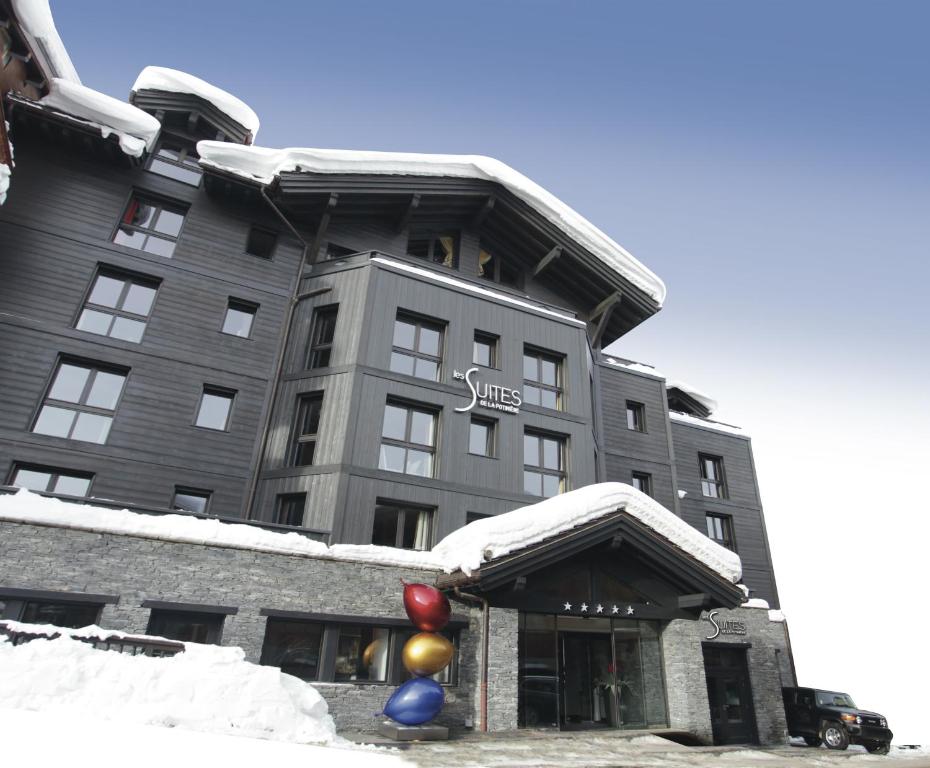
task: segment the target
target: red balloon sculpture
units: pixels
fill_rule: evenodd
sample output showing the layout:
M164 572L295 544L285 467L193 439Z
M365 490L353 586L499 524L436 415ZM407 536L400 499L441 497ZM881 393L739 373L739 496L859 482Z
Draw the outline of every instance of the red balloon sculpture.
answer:
M412 623L420 630L426 632L438 632L449 622L451 608L448 599L437 588L424 584L405 584L403 600L406 612Z

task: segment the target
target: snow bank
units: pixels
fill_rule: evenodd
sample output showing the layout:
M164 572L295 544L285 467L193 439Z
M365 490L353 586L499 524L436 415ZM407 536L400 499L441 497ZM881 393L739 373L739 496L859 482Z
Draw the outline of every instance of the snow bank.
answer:
M769 604L766 600L759 598L751 598L742 604L740 607L750 609L762 609L769 610Z
M0 626L13 633L22 633L52 637L58 635L64 635L71 638L77 638L107 640L153 640L173 643L178 642L161 636L132 634L116 630L105 629L96 625L90 625L80 628L64 628L50 624L37 624L8 620L1 620Z
M666 295L666 288L661 279L590 222L542 187L500 161L484 156L385 152L305 148L274 149L212 141L200 141L197 148L203 166L224 170L266 184L283 172L298 171L325 174L359 174L467 178L498 182L559 228L568 236L593 253L605 264L662 304Z
M481 567L482 562L502 556L612 513L621 508L671 542L733 583L738 582L741 576L741 561L735 553L717 544L648 496L625 484L617 483L602 483L581 488L505 514L476 521L450 534L434 547L433 553L441 559L444 571L450 572L459 569L468 574Z
M739 427L697 417L674 411L670 411L670 420L693 425L720 432L728 433L748 438L750 436L746 431Z
M78 119L99 129L105 139L113 132L118 136L121 149L130 156L140 157L144 150L151 148L161 128L159 120L130 104L126 103L77 83L59 78L52 78L48 95L39 100L39 104Z
M12 0L13 10L23 32L27 38L33 51L46 73L53 77L60 78L77 84L81 82L76 70L55 26L48 0Z
M780 610L774 609L768 611L769 620L773 622L785 622L786 620L784 613Z
M718 409L718 402L706 394L691 385L679 380L666 380L666 389L674 388L683 392L691 397L698 402L712 414Z
M0 643L0 675L3 707L86 716L129 723L159 725L301 743L334 743L338 738L325 701L312 686L273 667L261 666L244 661L244 652L240 648L186 644L186 651L169 658L153 658L97 650L85 643L65 637L52 640L39 639L16 646L5 640Z
M6 164L0 163L0 206L5 203L10 184L11 170Z
M181 71L157 66L147 66L139 75L132 87L132 92L147 89L190 94L200 97L214 105L217 109L230 117L249 131L254 139L260 126L259 118L249 106L231 94L199 78Z

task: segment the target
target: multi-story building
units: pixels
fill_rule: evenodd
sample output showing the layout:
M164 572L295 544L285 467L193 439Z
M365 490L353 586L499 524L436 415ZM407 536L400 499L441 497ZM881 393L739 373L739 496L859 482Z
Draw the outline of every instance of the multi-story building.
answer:
M779 607L749 439L742 431L710 420L713 402L647 367L605 355L602 349L660 310L666 291L658 277L571 209L512 169L488 158L260 148L252 145L259 121L241 101L188 75L149 67L139 78L127 104L93 92L69 75L65 48L16 11L20 3L0 2L11 54L3 107L16 151L8 198L0 210L0 471L7 486L150 514L178 511L338 543L426 551L464 525L600 482L627 483L740 558L747 594ZM760 609L739 609L741 591L647 526L612 519L610 529L567 526L517 566L492 559L480 579L450 574L438 582L485 602L483 627L468 602L454 630L460 658L448 682L462 703L450 709L451 725L677 726L720 741L778 740L783 730L779 688L792 675L784 624ZM324 685L339 721L359 728L380 683L401 675L395 654L378 681L345 672L347 648L397 634L397 605L384 604L395 572L357 560L293 563L280 554L225 565L206 547L162 542L159 558L127 536L105 534L106 543L8 520L0 592L7 618L78 620L69 610L116 628L242 644L248 655ZM274 653L296 637L317 661L285 663ZM489 713L479 717L478 677L499 682ZM587 615L588 601L613 602L630 608L622 618ZM42 555L43 567L28 568L39 552L59 552L68 568ZM636 680L620 680L624 665Z

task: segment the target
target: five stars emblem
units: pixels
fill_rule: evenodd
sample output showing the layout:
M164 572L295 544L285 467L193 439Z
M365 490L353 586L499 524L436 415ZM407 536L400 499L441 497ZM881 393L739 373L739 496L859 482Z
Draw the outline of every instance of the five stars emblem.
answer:
M564 605L564 610L569 611L572 609L572 604L569 602L565 602Z
M629 615L633 615L634 613L634 608L631 606L627 606L626 610L626 614Z
M580 610L583 612L587 612L588 610L588 606L587 604L583 602L580 607Z
M604 611L604 607L601 603L596 606L596 613L601 615Z

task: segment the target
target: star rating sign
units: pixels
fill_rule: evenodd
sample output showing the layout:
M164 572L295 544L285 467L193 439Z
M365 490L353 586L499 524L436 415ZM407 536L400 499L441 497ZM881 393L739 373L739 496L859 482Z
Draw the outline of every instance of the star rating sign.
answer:
M581 612L587 612L588 610L588 604L583 602L580 607Z
M613 615L619 614L619 607L613 604L611 612Z
M601 615L604 611L604 606L600 604L599 603L596 607L596 613Z
M634 608L631 606L627 606L626 610L626 614L629 615L633 615L634 613Z
M569 611L572 609L572 604L569 602L565 602L564 605L564 610Z

